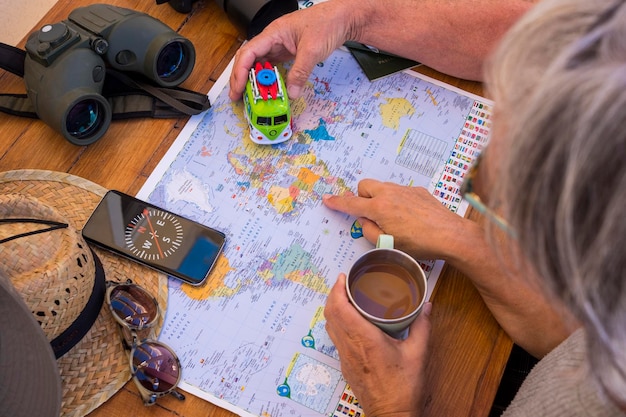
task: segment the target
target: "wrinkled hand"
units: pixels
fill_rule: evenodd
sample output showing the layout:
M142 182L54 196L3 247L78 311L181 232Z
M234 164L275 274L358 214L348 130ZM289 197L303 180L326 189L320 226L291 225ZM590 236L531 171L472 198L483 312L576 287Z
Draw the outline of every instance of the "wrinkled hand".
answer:
M362 226L365 238L374 244L381 233L394 235L394 247L404 251L418 259L440 259L447 260L448 256L455 253L454 243L455 237L461 234L478 233L482 236L482 231L476 228L474 222L465 219L453 213L444 206L423 187L410 187L366 178L358 184L358 197L351 194L342 196L323 196L323 202L327 207L355 216Z
M422 410L422 399L424 369L427 358L429 337L431 325L429 319L431 304L426 303L417 319L411 324L408 337L402 341L394 339L362 317L349 301L345 289L346 274L341 274L330 292L324 312L326 320L326 329L339 353L342 373L365 412L366 416L419 416Z
M298 98L303 87L316 64L323 61L337 48L349 39L353 39L356 25L355 18L357 13L342 1L340 2L324 2L309 8L290 13L277 19L267 26L263 32L255 37L240 48L236 54L233 68L230 79L230 90L229 95L232 100L240 99L245 88L249 70L257 60L267 60L273 64L296 58L286 78L286 82L289 98Z

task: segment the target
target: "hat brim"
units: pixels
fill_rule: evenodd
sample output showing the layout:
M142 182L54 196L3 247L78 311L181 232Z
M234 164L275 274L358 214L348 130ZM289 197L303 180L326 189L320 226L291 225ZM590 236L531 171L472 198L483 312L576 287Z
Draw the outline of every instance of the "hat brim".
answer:
M55 417L59 415L61 403L61 385L53 351L43 331L24 302L7 277L0 273L0 326L2 337L0 337L0 380L4 381L0 396L0 404L4 415L15 417L50 416ZM22 375L27 375L27 378L16 378L16 366ZM37 397L37 401L32 400Z
M90 412L106 401L122 387L131 377L129 361L129 354L123 347L118 327L107 306L103 304L99 315L92 327L79 343L57 361L62 383L62 397L61 416L82 417ZM90 181L70 174L43 170L17 170L0 173L0 194L21 194L31 196L52 207L66 217L66 221L77 230L81 230L90 215L106 192L106 189ZM168 287L168 279L166 275L101 249L93 247L102 262L107 280L124 282L129 279L145 288L149 292L155 296L162 312L166 311ZM14 377L18 379L29 375L16 364ZM157 335L163 325L163 313L156 329Z

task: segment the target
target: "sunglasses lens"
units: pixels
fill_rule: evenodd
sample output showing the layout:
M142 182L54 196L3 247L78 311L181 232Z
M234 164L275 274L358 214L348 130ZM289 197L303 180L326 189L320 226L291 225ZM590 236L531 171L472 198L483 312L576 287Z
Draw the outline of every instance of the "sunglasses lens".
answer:
M158 316L158 307L153 297L142 288L136 285L118 285L111 290L110 297L110 302L113 312L130 327L134 329L139 330L152 324Z
M135 348L132 355L133 371L134 375L143 387L152 392L159 393L165 393L171 390L178 384L180 377L180 364L176 355L172 352L170 348L160 342L152 341L148 341L141 344Z

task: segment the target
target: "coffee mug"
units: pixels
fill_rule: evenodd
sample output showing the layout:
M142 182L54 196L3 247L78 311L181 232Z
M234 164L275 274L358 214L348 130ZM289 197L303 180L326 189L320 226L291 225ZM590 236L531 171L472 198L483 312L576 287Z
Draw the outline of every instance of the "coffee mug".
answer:
M419 314L426 299L427 287L427 280L424 272L420 265L409 255L399 250L393 248L393 235L379 235L377 247L360 256L350 269L346 282L346 289L350 301L360 313L371 322L396 339L405 339L408 335L408 328Z

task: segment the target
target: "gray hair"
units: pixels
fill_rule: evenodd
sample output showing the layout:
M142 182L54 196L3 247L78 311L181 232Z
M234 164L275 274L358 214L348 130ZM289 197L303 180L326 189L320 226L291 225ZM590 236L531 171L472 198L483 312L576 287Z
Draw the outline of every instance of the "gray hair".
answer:
M488 66L488 89L497 106L492 131L498 132L497 146L505 151L499 153L500 180L491 194L501 197L498 204L503 215L516 231L518 241L528 263L543 279L541 284L554 296L563 301L586 329L590 370L608 395L622 406L626 405L626 9L625 0L544 0L523 17L504 38Z

